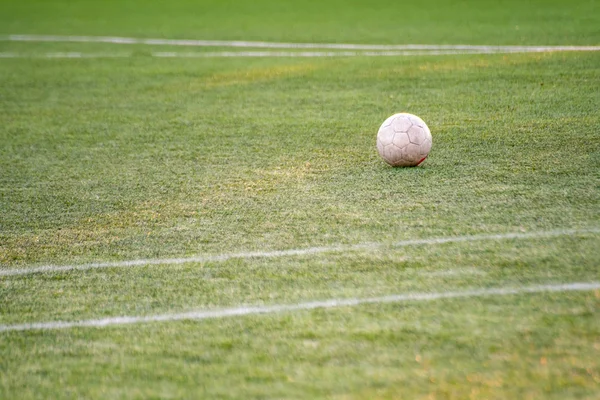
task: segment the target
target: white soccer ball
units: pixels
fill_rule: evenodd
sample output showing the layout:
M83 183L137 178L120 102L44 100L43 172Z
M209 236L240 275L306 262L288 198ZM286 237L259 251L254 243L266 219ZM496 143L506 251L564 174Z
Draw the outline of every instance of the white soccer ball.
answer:
M420 164L427 158L432 146L432 137L429 129L423 120L414 115L406 113L399 113L391 116L385 120L379 129L377 136L377 149L381 157L389 164L395 167L399 166L403 167L416 166Z

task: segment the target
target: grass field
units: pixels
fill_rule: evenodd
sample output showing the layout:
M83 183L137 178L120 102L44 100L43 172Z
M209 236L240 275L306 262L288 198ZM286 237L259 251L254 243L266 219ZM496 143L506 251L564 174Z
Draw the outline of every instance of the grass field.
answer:
M153 52L195 53L245 51L249 49L105 43L8 40L10 35L58 35L308 43L518 45L600 45L600 4L596 1L423 1L405 5L395 1L170 1L41 1L0 2L0 54L11 55L0 59L0 398L421 399L598 399L600 393L600 51L392 56L159 58ZM418 168L390 168L376 155L375 140L378 127L390 114L403 111L421 116L431 128L434 144L429 158ZM95 55L90 58L46 58L50 52ZM180 318L181 313L208 312L210 316Z

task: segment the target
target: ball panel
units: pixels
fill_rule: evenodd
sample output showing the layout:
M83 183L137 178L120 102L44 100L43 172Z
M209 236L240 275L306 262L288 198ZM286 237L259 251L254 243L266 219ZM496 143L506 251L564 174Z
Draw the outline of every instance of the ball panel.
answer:
M392 165L397 162L397 161L402 159L402 150L394 145L392 144L391 144L384 147L384 157L383 157L388 163Z
M404 115L399 115L393 120L392 125L394 131L399 132L407 132L408 130L412 125L412 124L409 118L408 118Z
M430 151L432 146L432 142L430 138L429 138L423 142L420 147L420 152L423 156L427 156L428 155Z
M411 114L409 117L413 125L416 125L423 128L427 128L427 126L425 122L420 118L417 116Z
M377 142L377 150L380 156L383 157L383 152L384 146L382 142L378 139Z
M409 144L410 142L408 135L404 132L396 132L394 136L393 141L392 143L398 147L398 148L402 148Z
M423 128L416 125L414 125L408 130L407 134L410 141L410 142L415 144L420 145L426 140L426 135Z
M415 164L411 162L401 158L401 159L396 160L396 162L392 164L391 165L395 167L410 167L414 165Z
M380 127L380 130L391 125L392 121L395 119L396 115L392 115L385 120Z
M389 128L382 128L378 133L377 138L384 146L387 145L391 144L393 142L395 133L392 129L388 127Z
M411 163L413 165L415 164L423 157L420 151L420 146L412 143L410 143L403 149L402 158L407 161Z

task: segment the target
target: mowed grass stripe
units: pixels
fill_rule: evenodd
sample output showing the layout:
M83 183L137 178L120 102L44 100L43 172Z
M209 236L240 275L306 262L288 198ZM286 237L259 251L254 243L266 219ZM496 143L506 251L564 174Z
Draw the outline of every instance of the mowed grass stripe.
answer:
M65 321L43 322L8 325L0 325L0 332L17 331L66 329L80 327L94 327L98 328L115 325L125 325L141 323L178 321L183 320L200 320L261 314L269 314L296 311L345 307L349 307L366 304L430 301L441 299L493 296L502 296L546 292L588 291L600 289L600 282L573 282L575 283L552 284L521 287L506 287L447 292L397 294L388 296L365 298L333 299L319 301L291 304L260 306L245 306L215 310L201 310L176 314L165 314L145 316L125 316L69 322Z
M258 251L234 253L217 255L204 255L181 258L142 259L108 262L101 262L78 265L50 265L26 268L1 270L0 276L14 276L41 273L52 273L76 270L82 271L103 268L123 268L147 265L174 265L192 263L220 262L234 259L271 258L293 256L302 256L333 252L364 250L376 250L385 246L398 247L403 247L425 245L432 245L448 243L471 242L494 240L522 240L562 236L593 234L600 233L600 228L587 228L583 229L568 229L522 233L518 232L501 234L479 235L474 235L406 240L389 244L373 242L350 245L345 245L314 247L299 249L279 250L263 252Z

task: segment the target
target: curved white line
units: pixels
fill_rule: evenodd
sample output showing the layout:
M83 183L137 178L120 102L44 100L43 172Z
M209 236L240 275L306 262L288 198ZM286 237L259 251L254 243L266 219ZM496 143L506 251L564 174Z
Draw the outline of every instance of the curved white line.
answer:
M103 268L119 268L149 265L173 265L193 263L221 262L233 259L269 258L295 256L301 256L324 253L362 250L373 251L387 246L398 247L403 247L423 245L431 245L447 243L472 242L490 240L530 239L563 236L591 234L600 233L600 228L589 228L585 229L571 229L522 233L510 233L483 235L475 235L408 240L391 243L366 243L350 245L342 245L283 250L232 253L217 255L203 255L181 258L140 259L109 262L101 262L78 265L50 265L16 269L0 269L0 277L47 273L66 272L76 270L80 271Z
M8 325L0 325L0 332L39 330L50 330L93 327L98 328L109 326L156 322L164 322L186 320L201 320L262 314L270 314L295 311L355 306L365 304L374 304L408 302L430 301L442 299L491 296L502 296L532 293L551 292L587 291L600 289L600 282L577 282L571 283L540 285L521 287L506 287L435 293L410 293L368 298L333 299L322 301L307 302L294 304L245 306L213 310L202 310L173 314L164 314L144 316L125 316L76 321L64 321L38 322Z

